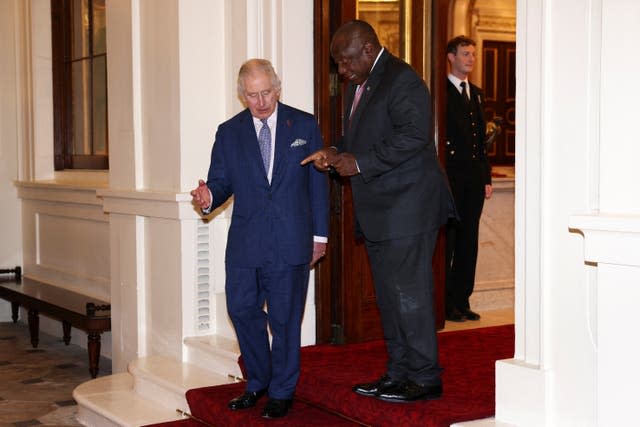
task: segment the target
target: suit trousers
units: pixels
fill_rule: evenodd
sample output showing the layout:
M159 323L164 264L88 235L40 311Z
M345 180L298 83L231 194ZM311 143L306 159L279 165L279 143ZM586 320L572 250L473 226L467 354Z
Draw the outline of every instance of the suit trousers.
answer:
M438 229L417 235L379 242L365 241L370 261L378 306L380 311L385 341L389 358L387 364L387 375L396 380L411 380L418 384L427 386L441 384L440 374L442 370L438 362L438 347L434 315L432 257L438 233Z
M447 229L446 260L446 308L450 310L455 308L464 312L470 308L469 299L474 289L476 266L478 251L479 227L480 219L485 199L484 170L481 163L475 161L469 171L465 171L464 175L453 172L449 172L450 185L459 216L459 221L448 224Z
M295 266L285 265L269 265L259 268L236 268L227 266L226 291L227 309L235 329L248 378L247 391L253 392L267 388L269 396L276 399L292 399L300 372L301 325L309 278L309 264ZM270 348L267 326L272 331L272 343Z

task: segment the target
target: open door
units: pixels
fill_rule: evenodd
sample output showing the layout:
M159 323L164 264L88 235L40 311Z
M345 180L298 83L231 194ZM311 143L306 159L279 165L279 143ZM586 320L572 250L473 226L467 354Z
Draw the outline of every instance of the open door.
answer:
M485 40L482 47L483 63L483 87L485 94L485 117L487 121L493 120L497 117L502 117L502 132L497 135L493 143L488 149L487 153L492 165L499 165L514 166L515 160L515 83L516 61L516 49L515 42L505 41L495 41Z

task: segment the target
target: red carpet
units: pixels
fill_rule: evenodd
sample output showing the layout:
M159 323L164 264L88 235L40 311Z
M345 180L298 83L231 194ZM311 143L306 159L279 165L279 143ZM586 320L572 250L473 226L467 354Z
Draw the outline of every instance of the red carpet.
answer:
M351 385L376 379L385 372L386 352L382 341L339 346L327 345L303 347L301 357L302 371L293 406L288 416L281 420L263 420L260 416L262 405L245 411L232 412L225 407L228 401L243 391L244 384L233 384L190 390L186 395L193 415L215 426L355 426L359 425L444 427L456 422L485 418L494 415L495 361L513 357L514 349L514 335L513 324L495 327L443 333L438 334L439 338L441 364L444 369L443 377L444 391L441 399L407 404L389 403L357 395L351 391ZM180 422L162 424L173 427L197 425ZM353 421L339 417L336 413L342 414Z

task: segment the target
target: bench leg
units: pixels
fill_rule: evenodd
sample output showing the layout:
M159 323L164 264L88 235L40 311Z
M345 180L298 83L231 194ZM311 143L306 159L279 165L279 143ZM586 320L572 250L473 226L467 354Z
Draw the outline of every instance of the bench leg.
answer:
M92 378L96 378L98 371L98 367L100 355L101 341L101 337L100 333L92 332L88 332L88 343L89 369Z
M12 317L13 323L17 323L17 322L19 315L19 307L20 307L19 303L15 302L11 302L12 312Z
M31 339L31 343L33 348L37 348L39 341L39 312L33 309L29 309L28 314L28 323L30 331Z
M71 329L71 325L70 323L66 321L62 321L63 331L63 340L65 344L65 345L69 345L71 337L70 333Z

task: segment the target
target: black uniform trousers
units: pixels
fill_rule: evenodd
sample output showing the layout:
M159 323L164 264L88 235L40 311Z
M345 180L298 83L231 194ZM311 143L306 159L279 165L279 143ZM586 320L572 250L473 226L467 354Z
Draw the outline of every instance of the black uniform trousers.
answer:
M479 223L485 199L485 170L482 162L473 161L469 170L459 173L453 170L448 171L451 189L459 216L459 221L452 221L447 226L446 263L446 309L450 311L455 308L463 312L470 308L469 298L473 292L475 277L478 247Z

